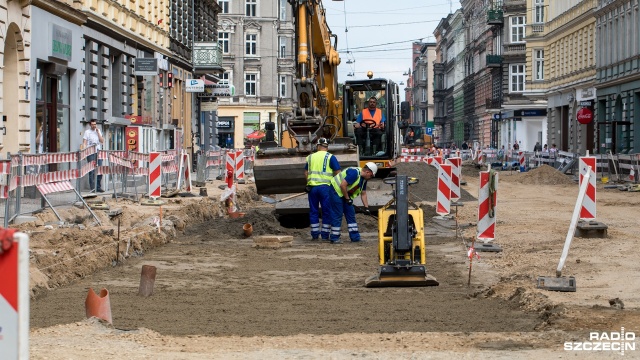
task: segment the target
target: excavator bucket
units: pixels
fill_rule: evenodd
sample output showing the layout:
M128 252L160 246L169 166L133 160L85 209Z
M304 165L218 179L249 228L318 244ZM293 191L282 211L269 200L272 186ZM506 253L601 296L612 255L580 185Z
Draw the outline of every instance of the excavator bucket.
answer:
M288 194L305 192L306 180L304 170L307 154L303 153L297 153L295 149L290 149L278 148L278 152L263 151L265 153L256 155L253 168L255 183L258 194L263 195ZM329 146L329 152L336 156L342 169L352 166L358 166L358 155L357 151L344 152L336 151L331 151L333 146Z
M365 286L369 288L384 287L408 287L431 286L438 286L439 282L432 276L427 274L424 266L415 266L408 268L402 268L386 265L379 268L379 273L365 280Z

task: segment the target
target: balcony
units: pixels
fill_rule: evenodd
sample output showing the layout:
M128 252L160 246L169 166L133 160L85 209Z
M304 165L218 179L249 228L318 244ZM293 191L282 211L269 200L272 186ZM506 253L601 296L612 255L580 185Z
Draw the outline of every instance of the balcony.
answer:
M503 57L500 55L487 55L486 58L486 63L487 67L492 68L498 68L502 66L503 61Z
M215 72L221 72L225 70L222 67L222 53L217 42L195 42L193 48L193 63L195 74L203 74Z
M446 116L434 116L433 120L435 125L445 125L446 121Z
M502 25L503 23L503 11L498 9L491 9L487 11L487 24L490 25Z
M525 56L526 54L526 44L524 43L517 43L513 44L505 44L503 48L504 49L503 54L506 56Z
M526 36L527 38L531 38L540 37L545 35L545 24L543 23L537 23L533 24L527 25L526 30Z
M434 89L433 94L434 98L439 98L443 99L446 95L447 91L446 89Z
M501 99L495 99L487 98L486 101L486 109L500 109L501 107Z

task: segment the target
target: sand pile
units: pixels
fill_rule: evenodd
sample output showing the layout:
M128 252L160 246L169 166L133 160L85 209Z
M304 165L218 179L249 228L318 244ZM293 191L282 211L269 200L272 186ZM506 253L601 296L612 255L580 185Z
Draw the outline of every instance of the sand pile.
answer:
M576 183L568 176L548 165L543 165L537 168L521 174L514 179L516 182L527 185L571 185Z

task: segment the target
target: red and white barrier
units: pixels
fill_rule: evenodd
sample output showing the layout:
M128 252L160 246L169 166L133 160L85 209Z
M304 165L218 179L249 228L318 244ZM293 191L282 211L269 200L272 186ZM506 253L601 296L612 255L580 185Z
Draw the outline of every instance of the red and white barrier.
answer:
M442 216L450 214L451 198L451 188L452 166L449 164L440 164L439 167L438 177L437 198L436 213Z
M185 151L182 155L184 167L184 176L186 188L186 190L190 192L192 190L191 171L191 164L190 157Z
M447 163L451 165L452 169L451 180L452 178L451 185L451 201L457 201L461 196L460 183L461 169L462 159L458 157L453 157L446 160Z
M584 178L590 166L592 170L588 180L589 184L587 188L585 196L582 202L580 213L580 219L587 220L594 220L596 217L596 176L593 169L596 169L596 157L579 157L579 163L580 171L579 184L582 184Z
M227 153L226 162L226 174L230 171L234 174L235 179L244 179L244 154L242 150L238 150L234 151L232 150Z
M149 192L149 197L155 200L161 196L161 181L162 157L160 153L156 152L151 152L149 155L149 174L148 178Z
M37 189L43 194L41 195L47 195L53 193L68 191L74 191L75 189L69 181L63 181L59 182L56 182L36 185Z
M517 153L519 154L518 155L520 167L520 171L523 172L525 171L525 153L521 151Z
M426 157L422 156L406 156L404 155L398 158L399 162L407 163L414 162L424 162Z
M22 233L14 233L5 229L0 231L6 238L0 239L0 350L1 358L13 360L29 358L29 302L30 298L29 291L29 239L27 235Z
M432 159L431 165L438 167L439 165L443 164L443 157L441 156L433 156Z
M477 233L477 239L485 242L485 243L495 239L495 232L496 216L495 212L497 201L498 173L487 171L480 172L480 181L478 201L479 205L478 210ZM494 177L492 186L491 173Z

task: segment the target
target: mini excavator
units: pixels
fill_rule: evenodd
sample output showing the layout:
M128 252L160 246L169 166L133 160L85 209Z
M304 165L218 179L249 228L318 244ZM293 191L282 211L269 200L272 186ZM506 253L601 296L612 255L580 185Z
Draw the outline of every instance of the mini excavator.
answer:
M418 183L419 179L409 177L405 175L398 175L383 179L384 183L394 186L393 199L384 206L378 210L379 264L379 272L365 281L365 287L399 287L422 286L439 286L438 281L432 276L427 274L423 211L415 204L410 202L408 198L409 185Z

